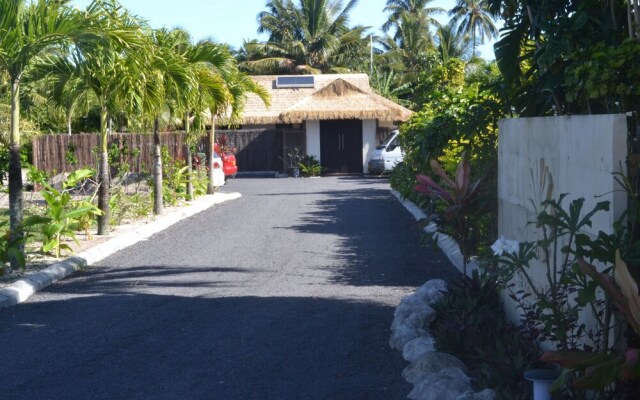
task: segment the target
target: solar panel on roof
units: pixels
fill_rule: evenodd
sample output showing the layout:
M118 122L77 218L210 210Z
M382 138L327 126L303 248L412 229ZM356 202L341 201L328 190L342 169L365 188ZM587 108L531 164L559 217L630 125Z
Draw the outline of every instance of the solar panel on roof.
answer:
M276 88L313 88L315 85L315 77L311 75L306 75L304 76L280 76L276 78Z

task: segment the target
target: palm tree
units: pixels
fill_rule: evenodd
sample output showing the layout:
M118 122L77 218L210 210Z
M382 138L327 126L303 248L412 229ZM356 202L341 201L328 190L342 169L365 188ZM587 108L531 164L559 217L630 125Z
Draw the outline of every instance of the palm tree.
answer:
M437 52L441 61L445 64L452 58L458 58L467 61L471 59L473 48L470 37L465 33L457 30L454 24L450 23L448 25L442 26L437 30L436 35Z
M63 53L52 57L45 57L45 62L29 70L25 76L25 81L39 81L42 79L47 78L45 82L45 90L48 102L54 109L61 110L64 114L68 134L72 135L72 119L77 111L82 111L87 112L91 104L95 104L95 98L91 90L86 81L82 79L81 72L79 68L80 62L74 58L74 54L69 54Z
M344 63L348 55L369 44L363 34L367 28L359 26L352 28L348 27L348 15L358 0L350 0L344 8L341 0L300 0L295 3L291 0L273 0L266 3L267 10L258 14L259 33L269 33L269 40L265 43L246 43L246 53L256 57L246 62L249 68L265 71L274 69L295 73L305 73L342 72L346 70Z
M159 93L150 89L156 83L147 73L149 60L144 58L150 55L150 45L145 39L141 21L127 12L114 1L94 1L87 11L96 25L102 27L107 27L118 34L108 40L86 46L79 46L74 49L79 74L89 87L96 97L100 110L99 168L98 175L99 186L98 197L98 206L103 213L98 218L98 235L108 235L110 230L110 176L108 154L108 117L116 112L118 105L125 104L131 112L140 113L154 101L152 93Z
M187 193L189 197L193 197L193 192L191 168L192 159L191 146L199 136L202 130L197 129L191 132L190 115L198 116L210 107L211 103L225 103L229 97L225 83L225 79L237 70L237 64L227 47L206 39L193 45L188 35L183 42L175 49L185 60L188 73L193 77L195 85L184 89L178 95L182 98L185 132L185 136L187 144L187 164L189 168L187 174Z
M265 88L258 84L245 73L236 70L231 73L224 76L224 82L226 89L227 99L219 99L214 96L209 97L210 104L209 108L210 120L210 128L208 140L210 148L213 150L215 141L215 129L216 119L222 117L226 118L227 124L234 124L238 122L244 109L249 93L257 95L263 101L266 106L270 106L270 97L268 92ZM209 168L208 185L207 194L214 194L213 177L213 157L209 157Z
M431 35L425 35L423 27L418 19L412 14L405 13L401 15L395 37L388 36L378 41L384 51L383 56L389 65L398 72L402 72L406 75L405 81L424 68L424 58L430 53L434 52L434 44Z
M444 13L445 9L438 7L429 7L427 6L435 0L387 0L386 7L382 10L390 13L389 17L382 27L384 32L388 32L392 27L396 29L396 35L398 30L402 29L403 23L407 15L411 15L418 23L422 30L422 34L426 36L431 37L430 29L432 26L437 28L441 25L434 17L435 14ZM400 37L394 35L394 40Z
M484 42L485 39L491 39L497 37L498 30L493 21L493 15L491 14L487 0L458 0L457 5L448 13L452 18L453 23L457 25L457 29L458 33L464 33L472 36L473 48L473 52L472 57L475 57L476 45Z
M91 29L84 16L67 6L68 1L37 0L28 2L24 0L8 0L0 2L0 62L0 69L8 73L11 87L11 115L9 177L10 230L13 237L20 237L19 227L23 216L23 202L20 151L20 84L25 70L41 62L41 55L72 42L80 43L99 39L99 37L90 33ZM18 260L12 259L11 264L12 268L18 268Z
M150 40L153 44L152 51L153 56L151 62L151 79L156 81L156 85L151 87L151 96L158 101L146 103L151 107L144 113L151 116L153 120L154 156L153 178L154 182L154 214L158 215L163 213L163 187L162 164L160 136L159 132L161 115L166 114L171 114L176 110L183 107L179 93L195 85L193 78L188 72L186 60L175 50L188 40L188 35L185 31L178 29L169 31L163 28L152 32Z

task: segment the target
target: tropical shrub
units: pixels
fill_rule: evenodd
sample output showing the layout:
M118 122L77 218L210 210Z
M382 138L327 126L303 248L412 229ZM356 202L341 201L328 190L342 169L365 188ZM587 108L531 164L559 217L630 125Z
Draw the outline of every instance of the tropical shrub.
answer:
M26 262L24 254L22 250L25 244L32 236L32 229L42 222L42 218L38 216L30 216L23 219L20 225L19 231L19 235L11 235L8 220L4 220L0 221L0 276L4 275L7 268L9 268L10 260L13 259L17 260L18 264L20 270L24 271L26 266Z
M444 183L449 190L445 189L436 183L431 177L424 175L419 175L415 178L420 182L415 186L415 190L429 196L436 201L437 205L442 205L441 210L430 215L426 222L434 221L438 228L437 232L443 233L452 237L458 244L463 257L463 271L465 278L467 274L467 264L472 254L477 247L476 226L477 216L483 212L483 204L479 201L480 185L480 180L471 181L471 174L470 163L464 152L458 165L454 179L449 178L441 165L436 160L431 160L430 164L433 171Z
M563 202L567 195L561 195L558 200L547 200L542 203L542 209L533 222L543 237L536 241L519 243L500 239L492 247L499 260L498 273L501 284L517 304L523 315L523 326L540 342L546 342L556 349L567 350L582 347L606 351L608 347L611 316L603 298L597 294L597 283L574 266L581 257L605 261L609 256L611 243L615 243L614 239L602 233L595 242L584 229L591 226L593 215L609 209L609 202L601 202L587 212L583 211L584 198L573 200L566 211ZM540 267L544 272L544 286L534 283L533 271ZM588 328L583 321L587 311L597 323L596 329ZM527 282L527 288L519 288L512 280L516 274Z
M143 218L149 216L152 210L152 204L150 195L146 193L142 192L131 194L127 194L122 187L117 187L113 192L110 200L111 214L111 219L110 223L113 225L119 225L128 220L133 220Z
M173 159L170 155L166 146L162 146L161 152L163 173L163 202L173 206L177 205L180 200L185 200L187 193L186 187L187 185L187 172L189 167L185 165L184 159Z
M302 175L306 177L311 177L320 176L323 169L319 161L312 155L308 155L303 157L299 164Z
M477 389L491 388L495 390L498 400L522 400L531 398L531 390L522 378L524 372L534 366L539 353L535 342L516 326L506 321L499 296L499 289L494 274L480 274L474 271L471 280L455 280L449 286L449 290L441 301L433 305L438 315L428 328L434 335L437 350L456 356L468 366Z
M73 187L82 180L94 175L94 171L89 169L82 169L76 171L69 175L62 185L63 189L60 191L45 183L41 192L42 195L47 204L43 218L39 222L43 243L41 249L44 252L52 252L56 257L60 257L62 250L74 251L67 244L63 243L64 238L70 238L77 242L75 231L75 227L86 222L80 220L89 216L96 217L102 213L96 206L87 201L83 201L77 202L72 199L68 189Z
M28 182L32 184L34 191L46 184L49 178L48 174L44 171L39 170L32 165L30 165L26 177Z

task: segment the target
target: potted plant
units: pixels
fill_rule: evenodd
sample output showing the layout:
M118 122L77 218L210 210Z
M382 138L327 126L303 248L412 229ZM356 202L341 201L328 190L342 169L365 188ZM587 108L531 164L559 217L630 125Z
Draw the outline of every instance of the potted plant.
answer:
M296 178L300 176L300 165L303 158L300 148L296 146L294 147L287 153L285 158L281 157L280 158L285 164L287 168L288 175L291 177L296 177Z

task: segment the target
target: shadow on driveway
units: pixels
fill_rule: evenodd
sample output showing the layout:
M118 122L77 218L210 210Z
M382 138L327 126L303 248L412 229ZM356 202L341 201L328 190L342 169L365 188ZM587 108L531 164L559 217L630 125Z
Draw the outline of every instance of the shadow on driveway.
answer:
M340 246L334 250L338 266L329 267L334 275L331 282L357 286L415 286L417 282L423 282L433 278L450 279L456 271L440 252L430 245L418 246L416 242L420 241L424 234L415 221L387 190L373 187L367 183L376 181L359 180L360 189L348 192L342 191L331 191L319 193L324 197L313 204L314 210L303 214L300 223L283 228L305 233L338 235L342 240Z
M94 294L69 300L22 304L19 308L0 311L3 372L0 376L1 397L8 399L262 399L369 399L402 399L411 388L399 376L404 363L398 353L390 350L386 341L392 308L370 303L311 298L261 297L199 298L132 294L111 285L110 294Z

